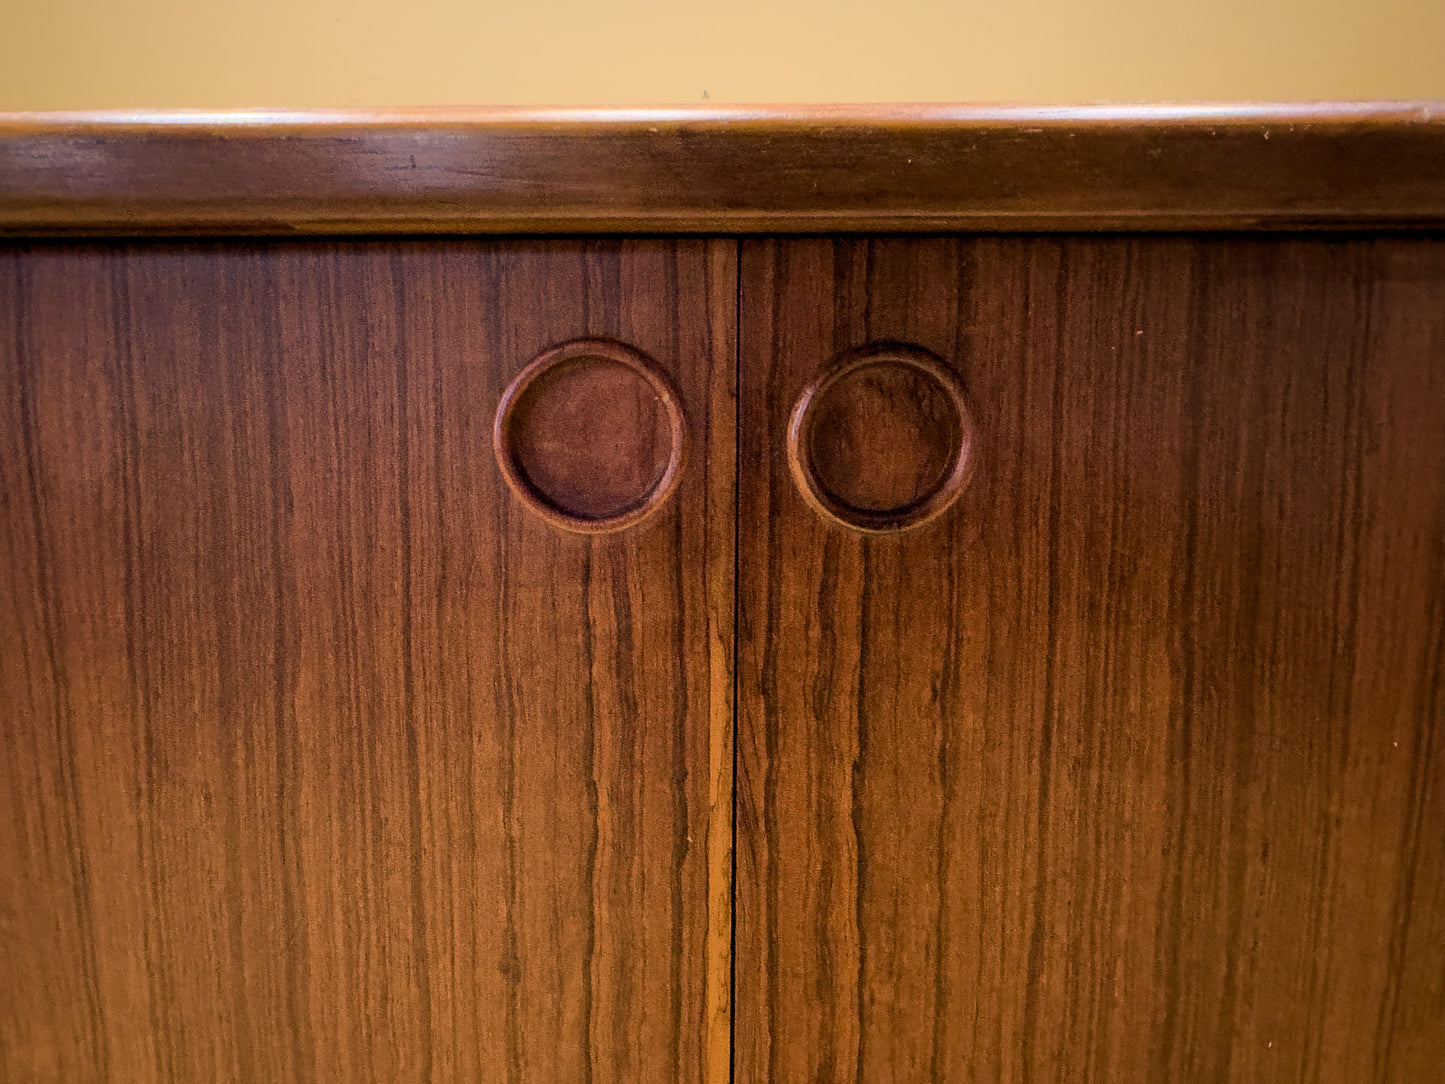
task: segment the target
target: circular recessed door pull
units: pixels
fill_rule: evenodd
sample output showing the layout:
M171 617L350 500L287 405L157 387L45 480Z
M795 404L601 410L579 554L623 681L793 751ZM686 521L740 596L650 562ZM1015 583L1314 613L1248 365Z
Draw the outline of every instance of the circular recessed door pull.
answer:
M884 342L846 352L805 389L793 409L787 434L787 456L792 475L805 500L826 519L864 533L890 533L920 526L944 512L964 490L973 468L976 430L966 395L956 376L938 357L918 347Z
M678 394L670 379L643 353L622 343L598 339L579 339L551 348L532 360L507 387L500 400L493 431L494 452L507 485L522 503L556 527L585 534L618 531L638 524L662 506L679 484L687 443L686 423Z

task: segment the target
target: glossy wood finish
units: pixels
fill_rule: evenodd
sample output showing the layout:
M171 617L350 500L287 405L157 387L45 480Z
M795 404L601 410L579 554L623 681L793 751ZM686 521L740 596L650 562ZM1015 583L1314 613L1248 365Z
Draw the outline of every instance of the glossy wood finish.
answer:
M693 108L618 110L511 109L267 114L0 114L0 234L459 232L534 233L1197 229L1445 226L1445 106L1440 103L1353 104L1012 108L951 105Z
M742 252L736 1080L868 1080L1429 1080L1445 1065L1445 443L1445 243L1430 240L1079 238L745 241ZM880 338L916 343L954 365L978 406L980 466L956 508L920 530L878 539L828 525L799 497L789 477L781 438L796 395L837 352Z
M0 1076L7 1080L727 1080L730 894L735 246L731 242L311 244L0 249L0 923ZM644 349L681 389L701 453L667 508L637 530L593 538L558 532L509 497L492 458L491 419L505 382L547 345L582 334L616 338Z

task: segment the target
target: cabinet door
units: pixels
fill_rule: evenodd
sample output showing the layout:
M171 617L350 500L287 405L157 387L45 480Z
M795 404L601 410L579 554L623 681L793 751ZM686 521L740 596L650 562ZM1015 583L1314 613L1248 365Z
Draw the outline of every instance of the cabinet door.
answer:
M1006 238L754 241L742 246L736 1054L738 1080L1429 1080L1445 1058L1445 373L1445 244L1436 239ZM945 484L967 427L938 374L907 359L932 356L961 380L972 417L972 477L951 509L915 528L886 534ZM838 377L802 416L792 413L803 390L856 347L888 342L867 366ZM793 474L822 489L805 501Z
M0 251L0 969L0 1076L8 1080L695 1080L727 1074L733 523L734 243L342 243L17 246ZM670 383L689 438L680 484L649 519L613 534L564 531L509 494L494 458L493 417L505 385L540 351L580 335L629 343ZM678 430L646 383L602 346L541 372L502 433L555 511L591 522L646 498Z

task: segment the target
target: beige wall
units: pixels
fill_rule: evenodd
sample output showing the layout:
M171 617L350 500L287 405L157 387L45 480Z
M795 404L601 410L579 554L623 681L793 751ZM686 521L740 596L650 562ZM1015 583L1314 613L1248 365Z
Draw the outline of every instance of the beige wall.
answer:
M389 105L442 103L619 104L714 102L1280 100L1445 97L1445 0L1021 0L871 0L730 0L709 5L661 0L514 0L506 2L339 0L118 0L0 0L0 109Z

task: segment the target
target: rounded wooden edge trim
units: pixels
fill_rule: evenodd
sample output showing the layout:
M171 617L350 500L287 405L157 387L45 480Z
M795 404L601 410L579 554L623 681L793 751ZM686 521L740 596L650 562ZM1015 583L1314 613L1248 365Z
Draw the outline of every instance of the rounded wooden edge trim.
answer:
M793 479L805 501L826 520L865 534L890 534L922 526L945 512L959 497L973 474L977 431L972 409L958 377L939 358L921 347L895 343L877 343L847 351L803 390L793 409L787 432L787 459ZM946 395L958 418L959 436L948 472L932 492L897 511L873 512L854 508L830 496L820 481L813 464L809 438L814 409L826 391L844 377L860 369L883 364L904 365L928 375Z
M1332 229L1435 230L1445 227L1445 102L1410 102L1041 107L947 105L686 107L642 109L449 109L378 111L168 113L0 113L0 238L120 236L336 236L382 234L709 234L875 232Z
M558 529L584 534L611 533L634 527L654 514L677 489L686 460L688 432L680 397L671 379L639 350L621 342L597 338L581 338L562 343L539 354L509 383L500 399L493 426L493 448L498 465L509 490L529 509ZM672 439L668 460L662 474L649 493L635 505L616 515L596 518L577 515L551 501L527 478L518 461L512 424L517 407L536 380L553 367L583 358L600 358L624 366L644 379L654 389L667 417Z

